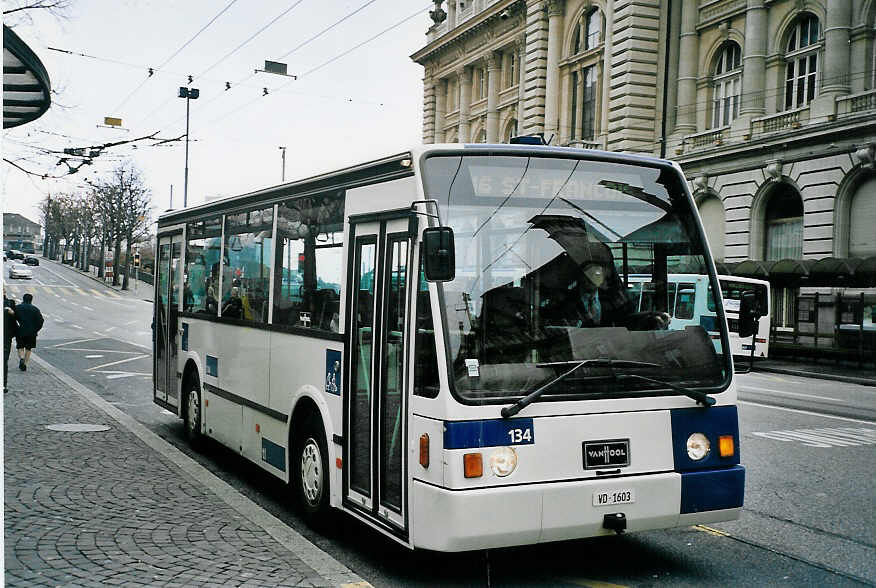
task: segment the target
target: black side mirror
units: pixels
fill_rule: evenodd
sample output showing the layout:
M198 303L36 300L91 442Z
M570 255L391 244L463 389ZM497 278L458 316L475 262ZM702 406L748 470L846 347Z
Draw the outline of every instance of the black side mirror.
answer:
M745 338L750 337L757 332L760 315L758 307L755 293L751 291L746 291L742 293L739 314L739 333L740 338Z
M423 240L425 267L425 276L427 280L436 282L451 281L455 278L455 247L453 230L449 227L442 226L425 228L423 234Z

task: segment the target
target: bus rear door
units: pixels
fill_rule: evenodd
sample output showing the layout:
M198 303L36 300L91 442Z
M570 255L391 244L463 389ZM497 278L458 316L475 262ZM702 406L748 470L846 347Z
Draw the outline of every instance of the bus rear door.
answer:
M407 537L406 432L407 348L405 330L408 312L408 277L411 273L411 246L409 217L375 219L375 214L358 221L352 216L348 276L347 363L345 371L347 375L344 420L345 453L343 498L346 506L397 536Z

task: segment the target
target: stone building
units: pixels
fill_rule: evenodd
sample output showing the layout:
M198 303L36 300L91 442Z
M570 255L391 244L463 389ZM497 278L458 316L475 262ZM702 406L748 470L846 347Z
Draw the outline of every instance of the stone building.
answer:
M3 240L4 250L16 249L26 253L35 253L35 245L39 242L40 232L40 225L19 214L13 213L3 213Z
M436 0L426 45L410 57L424 67L423 142L506 142L511 135L542 133L551 144L651 154L678 160L687 175L706 226L714 256L728 272L767 278L773 283L774 330L779 338L785 329L792 341L808 341L797 315L801 300L819 293L821 313L810 328L836 331L843 319L872 329L876 303L876 84L876 0ZM843 297L858 302L849 307Z

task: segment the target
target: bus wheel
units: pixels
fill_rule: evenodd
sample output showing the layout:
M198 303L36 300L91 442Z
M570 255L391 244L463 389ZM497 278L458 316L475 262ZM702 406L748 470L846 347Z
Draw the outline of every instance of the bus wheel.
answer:
M329 504L328 455L323 427L317 416L311 416L303 424L302 430L297 437L294 467L293 471L297 498L303 510L305 517L311 525L317 525L327 512Z
M185 394L186 409L185 424L186 437L190 446L194 449L200 449L202 444L203 437L201 431L201 422L202 424L201 411L200 382L197 374L193 374L188 383Z

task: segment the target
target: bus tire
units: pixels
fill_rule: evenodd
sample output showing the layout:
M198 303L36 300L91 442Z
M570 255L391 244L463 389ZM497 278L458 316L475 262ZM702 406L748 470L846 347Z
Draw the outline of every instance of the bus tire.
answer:
M292 469L296 497L306 520L311 526L319 527L324 523L329 510L329 498L328 453L324 430L318 414L309 416L303 423L300 432L296 437L294 460Z
M189 444L193 449L198 450L202 449L203 440L203 436L201 432L202 419L201 388L199 378L197 373L193 373L188 380L185 390L185 430L186 438Z

